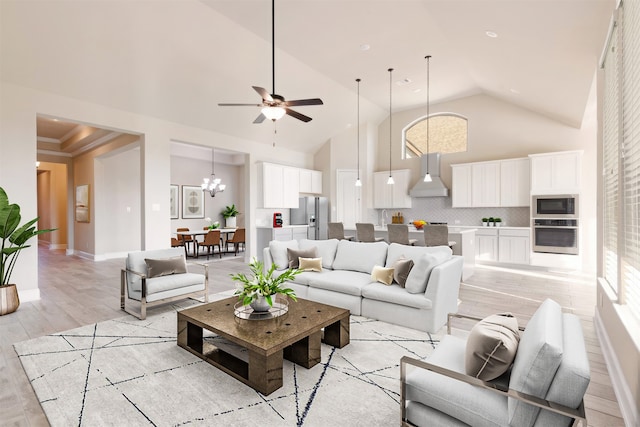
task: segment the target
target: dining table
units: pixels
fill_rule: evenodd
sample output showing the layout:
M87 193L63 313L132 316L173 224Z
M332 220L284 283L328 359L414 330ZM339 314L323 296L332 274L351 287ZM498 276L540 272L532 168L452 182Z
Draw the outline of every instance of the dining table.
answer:
M192 230L188 231L180 231L175 233L180 238L183 243L185 250L185 257L191 256L197 258L199 255L197 236L203 236L214 230ZM218 229L215 229L220 231L221 235L225 237L225 241L227 239L229 234L235 233L238 228L222 228ZM186 236L191 236L193 240L194 244L194 249L192 255L189 255L187 244Z

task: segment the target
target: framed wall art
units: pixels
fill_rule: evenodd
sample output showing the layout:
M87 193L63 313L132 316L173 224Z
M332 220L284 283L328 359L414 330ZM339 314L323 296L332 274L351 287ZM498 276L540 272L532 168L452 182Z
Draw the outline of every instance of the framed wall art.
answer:
M170 185L170 219L179 219L179 185Z
M204 218L204 193L200 186L192 186L182 185L182 219L195 219Z
M75 201L75 217L77 222L83 222L90 223L89 188L89 184L85 184L76 186Z

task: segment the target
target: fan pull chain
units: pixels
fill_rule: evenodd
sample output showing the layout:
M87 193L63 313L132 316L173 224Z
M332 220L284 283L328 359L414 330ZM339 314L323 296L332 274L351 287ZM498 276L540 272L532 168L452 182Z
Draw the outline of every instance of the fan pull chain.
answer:
M277 125L275 120L273 120L274 126L274 134L272 146L274 149L276 145L277 129Z

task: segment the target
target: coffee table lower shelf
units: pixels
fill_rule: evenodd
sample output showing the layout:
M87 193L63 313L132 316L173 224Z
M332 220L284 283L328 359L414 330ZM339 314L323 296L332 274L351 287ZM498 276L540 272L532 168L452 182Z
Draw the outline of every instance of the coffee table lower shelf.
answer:
M206 323L196 315L190 316L191 308L178 313L178 345L223 371L265 395L269 394L281 387L283 383L283 358L310 369L321 361L321 342L340 348L349 343L349 311L327 306L323 306L342 311L337 315L299 327L287 323L278 327L283 328L289 327L298 331L294 334L274 334L272 342L263 340L259 346L241 333L231 333L223 327L226 323L213 321ZM203 329L206 329L246 349L248 360L244 360L221 349L203 339ZM262 321L243 320L246 322L258 322L261 327L272 320ZM302 316L302 324L314 316ZM313 304L315 308L319 303L304 301ZM321 309L316 309L316 313L321 313ZM200 307L217 304L211 303Z

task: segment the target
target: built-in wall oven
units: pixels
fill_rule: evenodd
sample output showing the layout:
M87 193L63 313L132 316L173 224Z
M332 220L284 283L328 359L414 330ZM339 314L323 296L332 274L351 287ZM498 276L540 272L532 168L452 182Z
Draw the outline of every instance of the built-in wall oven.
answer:
M533 218L533 251L536 252L577 255L579 247L578 242L579 230L578 223L578 219L555 219Z

